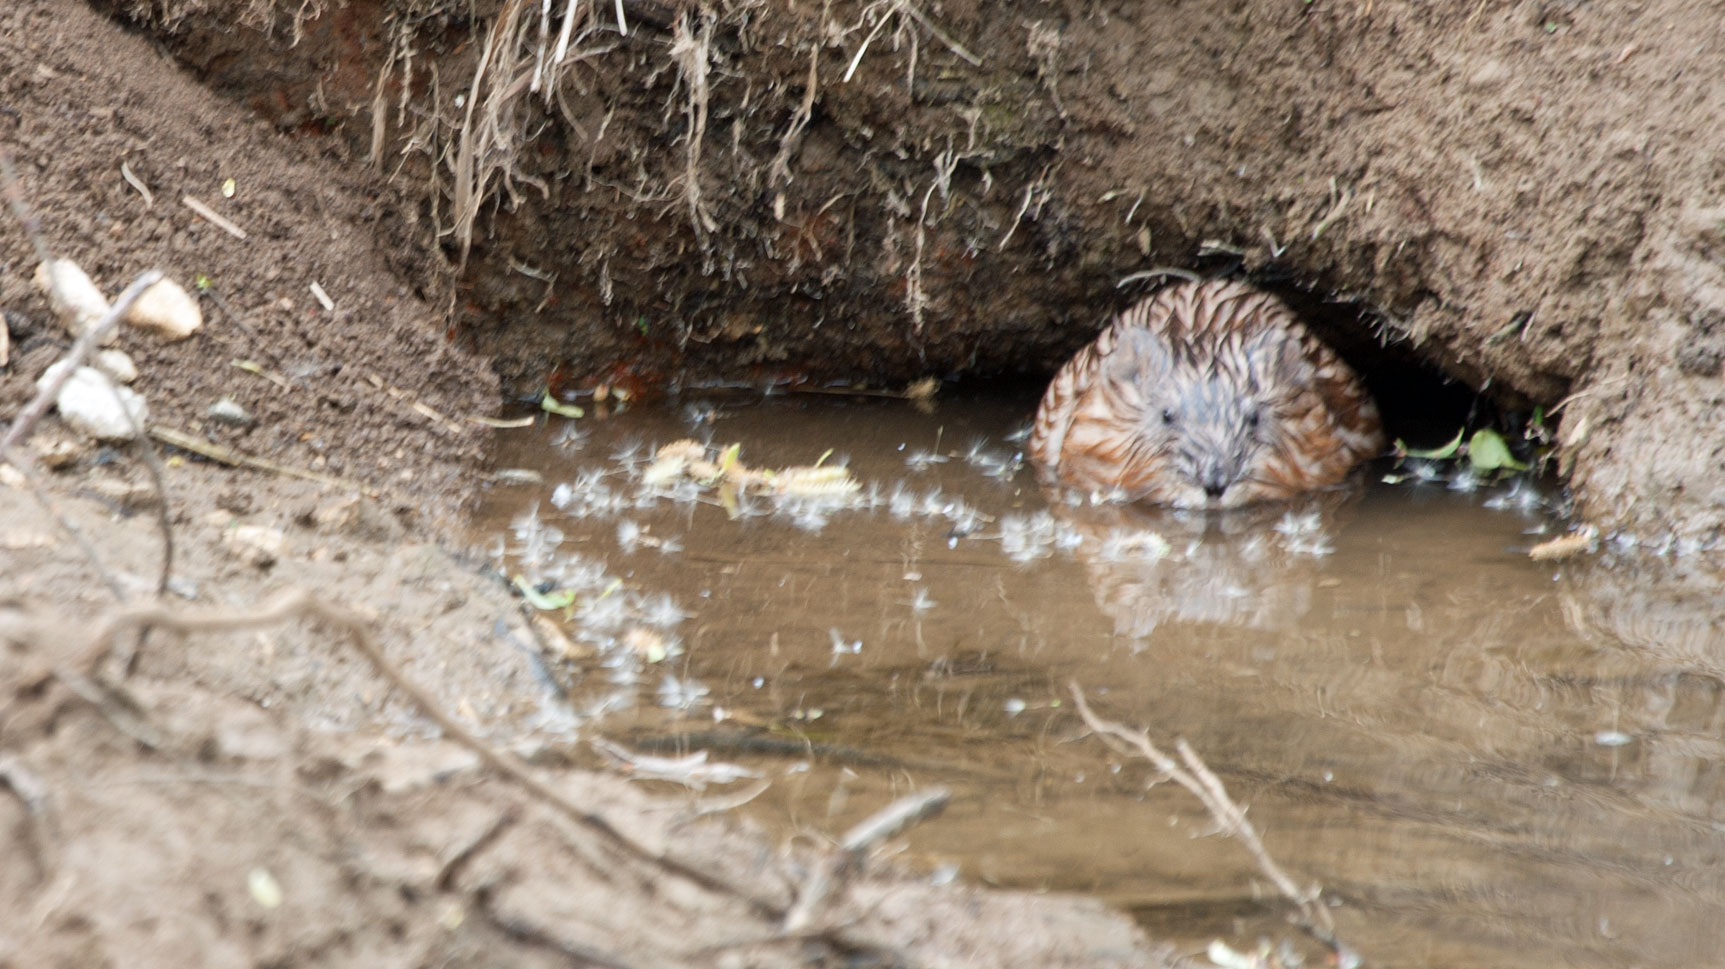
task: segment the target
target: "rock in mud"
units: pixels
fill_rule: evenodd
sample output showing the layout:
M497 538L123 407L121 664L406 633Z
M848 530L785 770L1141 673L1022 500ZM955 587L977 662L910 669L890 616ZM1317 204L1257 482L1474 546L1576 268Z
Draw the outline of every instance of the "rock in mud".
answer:
M148 407L143 397L130 389L117 384L106 374L94 367L84 366L78 368L62 387L56 399L56 408L66 423L84 435L103 441L125 441L133 439L144 427L148 418ZM39 389L55 378L67 364L63 362L50 367L37 382Z
M110 304L99 288L78 264L68 259L50 259L40 264L33 278L35 285L47 295L51 307L74 337L80 336L103 317L110 308ZM111 331L103 340L104 344L113 342L117 335Z
M138 327L151 330L171 341L183 340L191 335L202 326L202 314L196 300L171 279L164 278L141 293L126 314L125 322Z

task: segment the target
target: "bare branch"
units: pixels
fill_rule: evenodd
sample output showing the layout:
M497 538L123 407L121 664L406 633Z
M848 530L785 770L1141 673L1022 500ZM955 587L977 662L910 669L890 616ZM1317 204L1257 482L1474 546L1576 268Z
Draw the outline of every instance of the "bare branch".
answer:
M1271 857L1254 827L1247 819L1244 811L1230 798L1221 782L1182 738L1175 743L1181 761L1174 760L1155 745L1144 731L1134 731L1119 723L1098 717L1088 704L1082 691L1074 680L1069 685L1084 723L1111 747L1139 753L1163 774L1195 795L1210 813L1222 832L1242 842L1262 872L1297 909L1295 921L1299 927L1336 953L1344 965L1358 963L1351 949L1336 938L1333 919L1321 900L1321 891L1316 885L1303 891Z

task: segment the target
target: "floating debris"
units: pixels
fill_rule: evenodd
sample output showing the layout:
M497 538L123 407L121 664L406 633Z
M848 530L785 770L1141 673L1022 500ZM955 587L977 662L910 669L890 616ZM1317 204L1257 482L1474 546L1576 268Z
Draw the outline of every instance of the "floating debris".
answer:
M693 679L682 679L670 674L665 674L658 692L660 705L664 708L688 711L702 704L710 693L710 689Z
M776 470L749 467L740 460L740 444L731 444L719 450L688 438L660 447L640 477L641 485L661 496L695 498L708 489L720 491L720 501L735 518L746 513L738 497L764 497L776 502L780 510L791 514L799 526L818 532L830 511L858 506L862 486L843 463L794 466ZM686 486L680 496L678 486Z
M1570 533L1535 545L1529 551L1529 557L1535 561L1553 561L1565 559L1595 550L1598 532L1593 527L1589 526Z
M925 587L918 587L914 592L909 604L911 611L916 614L926 613L934 608L937 604Z
M835 661L839 655L859 655L862 649L863 644L861 640L847 640L836 627L828 629Z
M930 450L920 449L906 454L905 465L914 473L922 473L934 465L947 463L950 459L946 456Z

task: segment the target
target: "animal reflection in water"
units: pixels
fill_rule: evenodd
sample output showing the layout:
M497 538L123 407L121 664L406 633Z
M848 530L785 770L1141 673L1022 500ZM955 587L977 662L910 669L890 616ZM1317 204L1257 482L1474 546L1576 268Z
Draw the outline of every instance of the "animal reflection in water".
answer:
M1281 500L1340 484L1355 466L1382 450L1384 442L1376 406L1352 370L1336 354L1310 334L1279 299L1238 282L1206 281L1172 285L1124 312L1058 372L1041 400L1027 451L1047 481L1123 500L1193 509L1226 509L1266 500Z
M1277 629L1291 626L1309 611L1315 586L1322 573L1316 562L1331 550L1329 535L1338 527L1348 495L1332 494L1288 504L1258 506L1225 516L1192 516L1118 504L1080 505L1056 503L1049 510L1076 537L1075 556L1083 565L1098 606L1111 621L1116 635L1140 646L1164 623L1203 623L1251 629Z

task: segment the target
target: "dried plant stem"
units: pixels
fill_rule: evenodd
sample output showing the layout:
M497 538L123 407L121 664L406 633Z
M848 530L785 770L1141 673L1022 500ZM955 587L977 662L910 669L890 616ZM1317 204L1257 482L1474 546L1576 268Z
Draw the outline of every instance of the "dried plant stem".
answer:
M710 63L713 22L711 15L703 13L698 34L691 31L690 15L686 13L676 22L670 54L675 63L687 92L685 108L689 126L686 142L683 193L692 224L698 237L714 232L719 227L703 201L699 178L703 143L708 120Z
M790 161L800 145L802 133L811 119L813 108L817 100L819 44L810 44L809 65L804 96L781 141L780 147L768 169L768 184L774 186L788 184L791 180L789 169Z
M36 218L24 200L21 186L10 152L0 149L0 193L4 194L13 214L24 230L34 250L38 263L47 263L51 256Z
M828 908L833 895L844 887L853 872L859 869L865 856L875 845L941 813L951 800L951 792L947 788L936 787L901 797L854 826L841 837L837 851L812 868L798 891L798 897L781 922L781 935L796 936L806 934Z
M1302 890L1272 858L1243 810L1230 798L1221 782L1183 739L1175 742L1181 760L1176 761L1151 742L1146 731L1134 730L1094 714L1077 682L1069 684L1083 722L1111 747L1119 751L1141 755L1165 775L1198 797L1223 832L1242 842L1262 872L1297 909L1296 925L1336 953L1348 955L1343 964L1358 964L1350 949L1336 938L1333 919L1321 900L1321 890L1316 886Z

